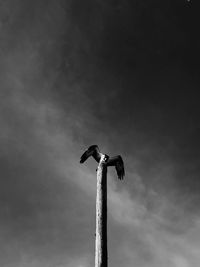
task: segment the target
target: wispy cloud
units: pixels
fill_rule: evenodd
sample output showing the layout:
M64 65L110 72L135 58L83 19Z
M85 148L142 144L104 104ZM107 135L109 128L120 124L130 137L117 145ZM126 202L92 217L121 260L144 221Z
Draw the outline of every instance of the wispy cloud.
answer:
M35 1L31 4L20 1L3 1L1 8L2 15L0 25L2 40L0 47L0 143L1 147L0 154L1 177L0 182L0 260L1 267L65 267L90 267L94 265L95 211L96 181L96 163L90 158L84 166L79 164L80 155L86 147L92 144L98 144L104 153L122 153L125 162L126 176L124 181L118 181L114 168L109 168L108 177L108 230L109 266L199 267L200 244L199 240L199 214L194 211L199 199L191 185L198 189L196 164L197 160L187 163L188 159L182 158L181 164L176 160L185 150L173 140L169 138L170 132L167 128L177 123L179 117L169 118L162 113L161 103L154 105L157 95L148 94L147 98L137 92L137 84L132 77L127 81L127 74L121 73L117 76L115 71L109 70L117 60L104 60L107 49L112 55L122 56L117 53L129 47L113 32L114 24L102 35L103 30L109 22L108 14L114 16L112 9L106 10L104 5L91 5L87 0L84 4L59 1ZM103 46L112 31L122 48L113 51L113 41L108 41L108 47L104 50ZM183 139L181 128L173 139ZM129 2L116 10L125 12ZM96 20L96 6L102 7ZM96 55L102 46L102 60ZM188 166L187 175L183 174L185 170L184 165ZM180 125L173 128L175 133ZM192 177L193 184L187 181ZM121 25L124 31L127 25ZM140 75L144 76L143 70Z
M92 228L87 230L88 219L94 216L96 186L95 171L95 165L89 160L88 165L79 165L80 147L85 145L77 142L73 139L72 128L77 126L73 124L73 118L67 118L68 124L63 124L65 113L53 102L45 101L37 102L29 95L20 90L10 94L9 99L13 113L21 127L13 137L13 130L15 126L7 120L7 129L1 141L10 140L14 137L15 141L12 145L12 150L23 148L23 154L30 157L34 161L40 160L40 168L49 168L56 178L64 186L66 193L72 196L73 192L69 192L68 189L70 184L79 195L75 195L82 201L82 197L88 199L84 205L89 201L93 210L89 216L89 210L85 210L86 213L81 220L80 214L75 215L76 211L82 213L81 208L74 207L74 212L70 211L70 219L67 210L71 205L62 202L70 198L65 199L63 191L60 191L61 196L54 196L55 204L49 199L49 204L50 210L42 210L37 212L37 218L34 233L39 226L43 232L43 224L42 220L47 223L47 227L51 227L51 236L56 244L63 243L61 233L57 228L60 225L52 218L56 216L60 223L66 222L71 227L71 231L77 231L72 225L74 222L77 227L87 227L82 229L90 238L90 247L93 248L94 236L91 236ZM115 257L122 263L127 266L131 266L135 263L139 266L169 266L173 267L186 266L192 266L196 267L199 259L198 249L199 241L192 238L199 232L198 222L181 234L172 233L167 227L166 209L171 210L174 208L169 200L157 193L145 191L150 198L157 198L157 202L160 206L149 211L145 198L134 197L126 186L126 179L120 185L114 172L113 172L108 181L108 190L109 222L120 230L119 240L121 240L116 248L110 248L110 258L114 257L115 252L119 250L119 256ZM32 266L50 266L49 263L45 263L43 256L39 261L33 258L29 260L30 255L22 251L22 256L18 256L20 260L19 266L27 265ZM84 255L79 261L75 255L70 264L66 259L64 264L68 266L89 266L92 259L92 254ZM144 196L145 187L142 183L142 179L137 174L137 184ZM127 179L136 176L136 174L129 172ZM71 236L68 242L74 247L76 243L72 245L73 239ZM24 237L23 243L32 241ZM46 178L46 183L53 182L51 176L49 181ZM31 137L31 143L27 141L27 136ZM94 228L94 217L93 222L88 224ZM69 229L65 229L64 233L68 235ZM22 221L24 225L29 224L29 222ZM63 263L55 263L60 267ZM55 211L60 205L60 211ZM39 201L44 201L41 196ZM113 236L108 236L111 241ZM56 240L59 236L62 240ZM111 265L115 260L111 259ZM29 135L27 135L27 126ZM22 132L24 128L26 133ZM89 257L89 261L85 260ZM64 248L62 250L64 254Z

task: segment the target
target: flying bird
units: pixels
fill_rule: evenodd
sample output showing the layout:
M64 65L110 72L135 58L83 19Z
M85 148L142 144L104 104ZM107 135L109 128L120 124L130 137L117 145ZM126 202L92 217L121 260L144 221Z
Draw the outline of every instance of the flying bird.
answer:
M108 167L109 166L115 166L117 173L119 179L121 180L123 179L125 175L124 165L121 155L115 156L111 158L107 155L105 155L105 161ZM102 155L103 155L100 151L97 145L92 145L84 152L80 159L80 163L84 163L91 155L99 164Z

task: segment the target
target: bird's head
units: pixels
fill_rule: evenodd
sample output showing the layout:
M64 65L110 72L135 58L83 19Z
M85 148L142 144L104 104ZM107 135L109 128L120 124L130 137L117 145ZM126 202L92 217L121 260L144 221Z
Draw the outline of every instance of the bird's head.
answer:
M107 162L109 158L109 157L106 153L105 156L104 161Z

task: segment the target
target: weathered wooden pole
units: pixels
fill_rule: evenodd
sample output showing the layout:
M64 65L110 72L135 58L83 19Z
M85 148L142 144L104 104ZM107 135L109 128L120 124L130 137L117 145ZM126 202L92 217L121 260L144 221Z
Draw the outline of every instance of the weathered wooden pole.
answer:
M96 206L96 231L95 250L95 267L107 267L107 166L105 160L105 155L102 155L98 166L97 173L97 185Z
M115 166L117 173L119 179L122 180L125 174L123 161L120 155L114 157L110 157L101 153L97 145L92 145L83 153L80 159L80 163L84 163L91 155L98 163L97 174L97 184L96 207L96 232L95 237L96 235L95 242L95 267L107 267L108 263L107 242L107 167L111 166Z

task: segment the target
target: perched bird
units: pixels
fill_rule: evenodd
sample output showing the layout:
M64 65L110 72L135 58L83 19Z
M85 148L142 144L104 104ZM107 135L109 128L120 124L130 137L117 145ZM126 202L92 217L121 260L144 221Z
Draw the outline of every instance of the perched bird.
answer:
M123 179L125 175L124 165L121 155L115 156L111 158L107 155L105 155L105 162L106 162L107 166L115 166L117 173L119 179L121 180ZM91 156L99 163L100 160L102 155L104 155L104 154L101 153L97 145L92 145L84 152L80 159L80 163L83 163Z
M81 157L80 162L81 163L83 163L91 156L99 163L100 160L102 155L103 155L100 151L97 145L91 145L83 154ZM107 161L109 157L108 155L104 155L106 156L105 161Z

